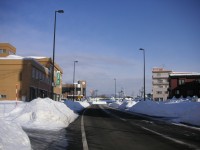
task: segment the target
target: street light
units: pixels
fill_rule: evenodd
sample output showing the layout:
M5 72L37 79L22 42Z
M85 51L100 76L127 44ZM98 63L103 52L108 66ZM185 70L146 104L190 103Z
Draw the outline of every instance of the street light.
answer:
M74 65L73 78L73 100L74 102L75 89L75 82L74 84L75 80L75 63L78 63L78 61L74 61Z
M53 46L53 58L52 62L53 60L52 64L53 62L52 75L52 86L51 84L52 89L52 93L51 98L54 99L54 85L55 87L54 78L54 66L55 52L55 41L56 27L56 15L57 11L59 13L64 13L64 10L58 10L56 11L55 12L54 27L54 31Z
M143 51L144 64L144 82L143 80L144 84L144 102L145 100L145 49L142 48L138 49Z
M116 99L116 78L114 78L115 82L115 101Z

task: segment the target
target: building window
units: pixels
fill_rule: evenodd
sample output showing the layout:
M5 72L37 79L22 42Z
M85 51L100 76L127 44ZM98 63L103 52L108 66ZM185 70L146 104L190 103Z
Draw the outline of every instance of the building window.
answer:
M162 91L158 91L155 93L159 94L162 94Z
M160 77L161 75L161 73L157 73L157 77Z
M200 83L200 79L196 79L196 82L199 83Z
M6 95L1 95L0 93L0 98L3 98L1 99L6 98Z
M9 55L13 55L15 54L11 51L9 51Z
M185 82L185 80L183 79L179 79L179 85L183 85Z
M32 68L32 77L34 80L35 76L35 68Z
M163 83L163 81L164 80L160 79L159 78L158 83Z
M6 53L6 50L4 49L0 49L0 53Z
M176 89L175 94L180 94L180 92L181 91L177 90Z

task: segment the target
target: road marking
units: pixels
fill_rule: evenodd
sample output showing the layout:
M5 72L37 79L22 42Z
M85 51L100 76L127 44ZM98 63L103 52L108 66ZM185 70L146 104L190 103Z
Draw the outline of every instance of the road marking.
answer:
M83 146L83 150L89 150L87 142L85 130L84 125L84 114L86 110L87 109L85 109L82 115L81 122L81 126L82 140Z
M140 126L141 128L155 134L160 136L164 138L172 141L179 144L184 145L185 145L196 150L200 150L200 148L194 145L187 143L184 142L174 138L168 136L155 131L147 128L145 127Z
M130 122L128 123L132 124L130 125L135 125L142 128L143 129L150 132L160 136L164 138L172 141L179 144L184 145L196 150L200 150L200 148L192 144L186 143L177 139L173 138L168 136L155 131L147 128L135 123L133 124ZM125 122L128 122L127 120L120 117L116 115L111 113L110 111L103 109L103 108L101 105L100 107L105 113L109 114L114 117L119 119Z
M113 114L110 112L104 109L103 109L101 105L98 106L102 109L101 110L110 115L114 117L115 118L117 118L125 122L127 121L127 120L120 117L114 114Z

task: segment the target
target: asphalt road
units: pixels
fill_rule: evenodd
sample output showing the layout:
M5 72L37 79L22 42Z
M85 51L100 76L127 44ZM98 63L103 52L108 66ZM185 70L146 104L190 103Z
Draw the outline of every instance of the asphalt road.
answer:
M28 136L30 140L32 149L35 150L66 150L68 145L67 144L67 138L66 129L58 130L59 131L42 130L28 129L24 129Z
M93 105L85 110L79 118L74 122L66 129L68 137L68 144L67 149L70 150L134 150L155 150L159 149L166 150L177 150L196 149L200 149L200 130L183 126L179 126L158 121L136 115L132 115L112 109L102 105Z

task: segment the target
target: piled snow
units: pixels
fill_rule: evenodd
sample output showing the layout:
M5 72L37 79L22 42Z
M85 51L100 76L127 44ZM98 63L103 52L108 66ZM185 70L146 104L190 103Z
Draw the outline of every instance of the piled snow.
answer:
M73 103L68 103L67 107L66 104L59 102L54 101L48 98L40 99L42 98L38 98L30 102L25 102L5 101L0 101L0 127L1 125L0 132L0 150L10 150L14 149L27 150L31 150L30 142L28 137L21 127L25 128L29 128L49 130L58 130L67 127L71 122L75 120L78 116L75 112L89 106L89 103L85 102ZM79 108L75 110L75 108Z
M108 104L104 101L93 101L90 103L95 105L96 104L100 104L100 105L104 104Z
M143 100L141 101L133 101L115 102L108 105L111 107L117 108L119 109L128 111L147 115L157 117L164 117L174 122L180 122L195 125L200 126L200 103L187 100L175 100L164 102L157 102L148 100L144 101Z
M23 127L26 128L33 128L54 130L60 129L66 127L73 121L77 118L78 115L74 113L74 111L70 109L64 104L63 103L54 101L48 98L43 99L39 98L36 99L28 103L25 103L25 105L20 105L20 104L5 117L6 120L18 123L19 124Z
M89 103L85 101L81 102L83 101L74 101L76 102L69 100L65 100L64 102L67 106L68 107L72 110L75 110L73 111L78 112L89 106Z
M24 131L23 131L21 127L14 123L8 122L7 122L4 120L0 119L0 127L1 125L0 132L0 150L11 150L15 149L22 150L31 150L31 146L30 141L28 137Z
M123 104L123 102L117 101L116 102L110 103L109 106L113 108L119 108L119 106Z

